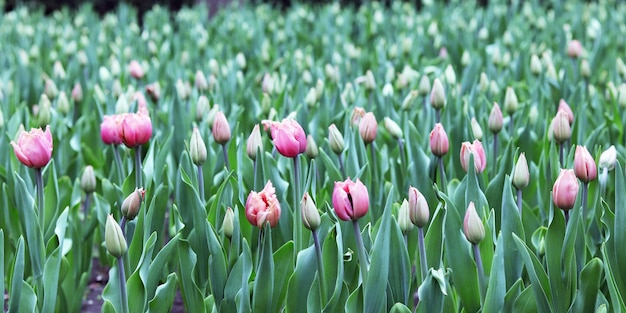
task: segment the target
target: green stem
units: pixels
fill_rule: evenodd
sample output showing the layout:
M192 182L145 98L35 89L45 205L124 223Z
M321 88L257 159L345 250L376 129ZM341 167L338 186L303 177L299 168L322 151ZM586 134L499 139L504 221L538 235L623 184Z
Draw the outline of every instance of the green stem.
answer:
M90 212L91 200L92 193L86 193L84 202L83 203L83 210L85 218L86 219Z
M359 256L360 269L363 285L366 282L369 269L369 263L361 235L360 229L359 227L358 220L353 220L353 227L355 234L356 243Z
M407 167L407 163L405 154L404 149L404 140L401 138L399 138L398 141L400 155L401 165L405 168Z
M302 240L303 236L302 231L301 215L301 211L299 208L299 167L298 156L293 158L294 166L294 181L293 188L294 198L294 202L293 210L295 214L295 218L293 220L293 229L295 233L295 244L296 248L294 252L296 253L302 250Z
M202 202L205 203L205 199L204 182L203 176L202 165L197 165L197 173L199 194Z
M257 190L257 181L258 163L256 157L253 161L253 169L254 175L253 173L254 180L253 182L254 190Z
M345 169L343 159L341 154L339 154L338 157L339 164L342 175L342 178L345 179L347 178Z
M484 303L486 288L486 284L484 272L483 265L479 248L477 244L473 244L474 255L477 267L479 283L481 302L482 303Z
M514 126L514 116L513 112L510 116L509 127L509 135L512 139L513 136Z
M224 161L227 171L230 171L230 165L229 161L228 156L226 145L227 144L222 144L222 148Z
M440 123L441 117L441 111L440 109L436 109L435 111L436 123Z
M118 145L114 144L113 147L115 163L116 163L117 171L120 182L120 184L123 184L125 177L124 171L119 151Z
M135 149L135 172L136 184L136 188L141 188L143 183L142 184L143 173L142 169L141 150L141 146L137 146Z
M564 144L562 141L559 145L559 160L561 168L564 168Z
M493 162L492 160L493 166L493 172L491 176L493 177L496 175L497 171L497 166L498 148L498 133L494 133L493 152Z
M323 308L326 305L327 301L327 295L325 278L321 248L321 246L319 242L319 238L317 230L312 230L312 234L314 241L315 246L316 256L318 271L320 290L321 297L322 303L321 302Z
M120 293L121 299L122 313L129 313L126 285L125 273L123 261L123 256L117 258L118 274L120 286Z
M124 236L124 237L127 242L127 246L130 246L130 242L128 242L128 238L126 228L127 218L123 215L120 221L120 227ZM123 260L123 266L126 271L130 272L130 263L128 253L126 253L121 257Z
M44 198L43 179L42 174L42 168L35 168L35 174L37 190L37 206L38 210L39 222L42 234L46 233L45 232L45 211L44 207L45 203Z
M423 227L418 227L418 244L420 261L421 275L421 279L423 282L426 277L427 273L427 263L425 247L424 238Z
M437 157L437 159L440 177L440 191L445 192L447 189L447 183L445 180L444 166L443 161L443 157Z
M517 192L517 205L520 216L521 218L522 214L522 189L518 189Z
M569 210L564 210L564 213L566 225L566 228L569 220Z
M583 184L582 193L582 207L581 214L582 212L583 223L586 223L587 214L587 210L588 186L588 182L584 182Z

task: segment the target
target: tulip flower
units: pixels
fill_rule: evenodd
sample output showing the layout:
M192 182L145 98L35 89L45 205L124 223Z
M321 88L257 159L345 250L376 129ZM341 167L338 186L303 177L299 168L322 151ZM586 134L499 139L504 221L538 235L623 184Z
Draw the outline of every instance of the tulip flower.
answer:
M449 148L449 143L447 134L444 128L441 123L436 123L433 129L430 134L430 144L431 152L436 156L441 158L448 152Z
M585 183L588 183L593 180L597 177L597 170L595 162L593 158L587 149L583 146L577 146L574 157L574 170L576 177Z
M561 110L565 112L569 123L570 125L573 123L574 119L574 114L572 110L565 100L564 99L560 99L558 107L558 111L562 111Z
M576 201L578 191L579 187L579 183L574 171L575 170L569 169L561 169L558 177L554 184L553 189L553 195L552 195L554 204L565 212L566 222L569 217L569 210L572 209Z
M318 228L321 222L320 216L318 211L313 200L307 192L303 196L301 203L302 221L305 227L310 230L314 231Z
M605 197L606 185L608 178L608 172L614 168L616 163L617 154L615 146L611 145L608 149L602 152L599 159L598 165L601 171L598 179L600 184L601 196Z
M503 116L500 108L498 104L494 102L488 121L488 126L490 130L493 134L498 134L501 130L503 127Z
M89 165L87 166L86 166L82 175L80 184L81 188L84 192L88 194L93 193L96 189L96 179L94 171L93 166Z
M121 131L120 135L123 143L129 148L134 148L146 144L150 139L152 135L152 123L148 114L142 113L131 113L123 115L123 119L121 125Z
M285 157L293 158L306 151L306 136L303 129L297 121L290 119L285 119L281 122L272 122L270 125L270 129L272 140L278 152Z
M361 137L366 145L371 143L375 140L377 133L377 122L375 117L372 112L367 112L359 122L359 132Z
M461 164L466 173L468 170L470 155L474 155L474 167L477 174L482 173L486 167L486 158L484 150L481 142L477 140L474 140L473 143L465 142L462 145L460 153L461 159Z
M474 203L470 201L463 222L463 231L466 238L472 245L474 254L475 261L477 266L481 299L485 298L486 284L480 251L478 244L485 238L485 230L482 222L475 209Z
M130 194L123 202L121 206L121 211L123 216L128 220L133 220L137 215L140 209L142 201L145 195L145 191L143 188L139 188Z
M260 192L252 191L249 195L246 202L246 217L251 224L262 229L266 222L270 223L270 227L274 227L277 225L281 212L280 204L275 193L275 189L270 180L268 181L265 186Z
M313 159L317 157L319 153L319 151L314 139L310 133L307 137L307 144L305 152L305 154L309 159Z
M563 110L559 110L556 116L553 120L552 125L552 133L554 138L559 145L559 156L560 164L563 165L565 142L570 139L571 135L571 128L567 112Z
M423 227L427 225L429 220L430 214L428 204L425 198L416 188L411 186L409 188L408 203L409 217L411 222L418 227L418 245L420 260L420 266L422 278L423 279L427 273L427 263L424 239Z
M194 127L190 141L189 152L192 162L196 165L200 166L206 161L207 157L207 149L205 144L199 131L198 127Z
M132 77L136 79L140 79L143 78L144 75L144 71L141 65L138 61L134 60L132 60L129 65L129 72Z
M38 128L34 128L27 132L24 131L19 134L17 142L11 141L11 145L13 146L15 155L21 163L28 167L39 169L47 165L50 161L53 149L53 143L49 125L47 126L45 131Z
M338 217L345 221L356 220L363 216L367 213L369 206L369 196L368 191L364 184L358 179L354 182L348 178L348 179L342 182L335 182L332 198L333 207Z
M218 143L223 145L231 139L231 132L230 128L229 123L222 111L218 111L215 116L212 129L212 133L215 141Z
M225 236L230 239L232 237L234 230L234 212L232 208L228 206L226 213L225 213L222 225L222 229Z
M580 57L583 53L584 50L582 45L580 41L578 40L571 40L568 44L567 49L567 53L570 58L576 58Z
M116 222L112 215L108 215L105 227L105 246L108 252L117 259L117 269L120 288L120 296L123 312L129 312L126 288L126 279L124 271L123 258L124 255L127 251L128 246L124 235L122 231L122 227Z

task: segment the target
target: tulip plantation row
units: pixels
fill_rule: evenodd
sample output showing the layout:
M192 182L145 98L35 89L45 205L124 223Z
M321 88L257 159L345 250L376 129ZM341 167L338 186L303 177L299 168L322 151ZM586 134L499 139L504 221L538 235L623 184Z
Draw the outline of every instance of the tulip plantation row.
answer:
M155 6L139 23L134 9L125 5L100 18L88 6L44 15L42 10L23 8L4 13L0 19L0 63L6 68L0 76L0 187L0 234L3 307L10 312L82 312L96 261L110 271L102 295L102 312L168 312L178 296L188 312L626 312L626 246L625 175L621 164L625 150L626 67L625 63L626 5L606 0L598 3L493 1L484 8L465 1L427 2L418 13L411 3L393 2L388 8L374 1L360 7L297 4L283 11L265 5L225 8L210 19L201 5L174 13Z

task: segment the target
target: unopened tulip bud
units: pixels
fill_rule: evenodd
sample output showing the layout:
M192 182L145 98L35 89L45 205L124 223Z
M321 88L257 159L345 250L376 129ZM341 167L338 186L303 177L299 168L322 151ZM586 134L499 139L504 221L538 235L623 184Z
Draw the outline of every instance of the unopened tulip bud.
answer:
M122 231L120 227L113 217L113 215L108 215L105 228L105 246L108 252L115 257L118 258L122 257L126 253L127 249L127 245L126 240Z
M55 77L61 79L65 79L66 75L66 73L61 62L57 60L54 64L53 67L53 73Z
M86 166L82 175L80 184L81 188L86 194L90 194L94 192L96 189L96 179L93 167L91 165L87 165L89 166Z
M129 220L133 220L137 215L141 207L141 203L145 194L145 190L143 188L139 188L130 194L123 202L121 206L121 211L123 216L124 216Z
M316 89L311 87L305 97L304 101L307 106L307 107L311 108L314 107L317 102Z
M481 92L481 93L485 93L489 90L490 84L490 82L486 73L482 72L480 76L479 84L479 88Z
M331 124L329 127L329 138L328 138L331 149L335 154L341 154L345 148L344 139L341 133L337 128L335 124Z
M215 116L214 122L212 126L212 133L215 141L220 144L224 144L228 142L231 138L231 132L230 128L229 123L222 111L218 111Z
M542 66L541 62L539 58L536 54L533 54L531 57L530 66L530 70L533 75L540 75L542 71Z
M324 81L323 81L320 79L318 79L316 83L315 90L316 100L318 100L322 97L324 89Z
M600 168L608 168L606 169L611 170L615 167L616 163L617 155L616 149L614 145L611 145L610 147L601 154L599 160L599 164L598 164Z
M126 96L125 95L120 95L116 104L115 109L116 114L119 114L128 113L130 109L130 105L129 104Z
M574 171L575 170L569 169L561 169L558 177L554 184L552 193L554 204L559 208L566 211L572 209L576 201L578 191L579 187L579 183Z
M44 88L44 94L50 99L55 99L58 94L58 90L56 85L54 81L50 79L49 79L47 80L46 80Z
M462 55L461 60L461 64L466 67L467 66L468 66L472 59L471 58L470 54L469 54L468 50L465 50Z
M197 127L194 127L191 138L190 143L189 151L192 162L196 165L202 165L206 161L207 157L207 148Z
M554 138L558 143L562 143L570 139L571 135L571 128L568 117L566 112L562 110L559 110L553 122L553 134Z
M208 112L210 109L210 105L209 101L207 97L203 95L201 95L198 99L197 103L196 104L196 119L197 121L201 121Z
M496 95L500 93L500 88L498 85L496 80L491 80L489 83L489 91L492 95Z
M132 60L129 65L129 72L132 77L136 79L142 79L144 75L144 71L141 64L137 61L136 60Z
M307 142L305 151L305 155L310 159L313 159L317 157L319 153L318 147L313 138L310 134L307 137Z
M482 144L479 140L475 140L471 143L467 142L463 142L460 153L460 158L463 169L467 172L469 167L470 159L470 155L473 155L474 166L476 173L482 173L486 167L486 156Z
M224 216L222 227L224 234L228 239L232 238L234 230L234 212L232 208L228 207Z
M120 79L117 79L113 81L113 86L112 84L111 91L112 95L116 98L119 98L123 93L123 89L119 80Z
M574 120L574 114L570 107L564 99L560 99L559 104L558 110L560 111L562 110L566 113L568 120L569 123L572 124Z
M160 90L160 85L157 81L146 86L146 92L149 97L150 97L152 101L157 102L160 98L160 94L161 88Z
M96 84L94 87L94 97L98 103L103 104L106 102L106 98L104 93L100 85Z
M49 125L51 120L51 105L45 94L41 97L46 99L42 101L41 100L36 116L37 114L38 121L40 125Z
M519 190L523 189L528 186L530 180L530 176L529 169L526 157L525 158L525 153L521 153L516 163L514 172L513 177L513 186Z
M363 140L366 145L371 143L375 140L377 133L377 122L375 117L372 112L367 112L360 121L358 125L359 125L359 132Z
M5 124L4 115L1 109L0 110L0 129L3 129Z
M186 100L188 97L187 91L184 82L180 79L178 79L175 84L175 88L178 96L181 100Z
M517 110L518 106L518 100L515 92L512 87L507 87L505 96L504 105L505 111L510 115L511 115Z
M413 102L418 96L419 95L419 91L417 90L411 90L404 99L402 103L401 108L404 110L408 110L410 109Z
M472 133L475 139L480 140L482 140L483 136L482 128L481 127L477 120L474 118L472 118L471 121L471 127Z
M414 228L414 224L412 223L410 218L409 215L409 202L405 199L404 199L398 213L398 225L403 234L405 234L409 232Z
M383 87L382 91L381 92L382 96L388 98L388 97L392 97L394 92L393 87L390 83L386 83Z
M447 134L441 123L436 123L433 129L430 134L430 144L431 152L436 156L441 157L448 153L449 147L449 143Z
M452 66L453 65L448 65L444 71L444 75L446 80L446 82L449 86L453 86L456 85L456 74Z
M78 103L82 102L83 98L83 91L81 86L80 83L76 83L73 88L72 91L71 96L72 100L76 103Z
M580 69L581 76L586 79L589 79L591 75L591 68L589 63L587 59L583 59L581 62Z
M475 209L475 206L473 202L470 202L465 215L463 225L463 230L466 238L470 243L474 244L478 244L484 239L485 235L485 230L482 222Z
M617 97L618 101L618 105L622 108L626 108L626 83L622 83L619 87L618 89L618 93Z
M411 186L409 189L409 199L408 203L409 207L409 216L410 220L415 226L419 227L423 227L427 225L429 221L430 215L428 204L425 198L416 188Z
M388 117L384 117L383 124L389 134L395 139L399 139L403 137L403 132L399 125Z
M220 107L219 104L214 104L214 106L208 111L206 119L208 126L208 127L212 129L217 113L218 112L220 111Z
M422 76L420 79L418 87L419 94L424 95L426 95L430 93L431 91L431 83L429 77L426 75L422 75Z
M241 69L245 69L247 65L246 59L244 54L240 52L236 55L236 62L239 68Z
M339 78L338 71L333 65L327 63L325 66L325 75L330 81L335 83L337 82Z
M253 129L253 130L248 138L247 143L246 150L247 154L252 160L256 160L257 152L257 150L262 152L263 150L262 140L260 132L260 129L258 124L256 124Z
M580 41L576 40L572 40L568 43L567 52L568 56L572 58L577 58L581 56L582 55L584 50L582 45Z
M57 109L60 113L67 114L70 110L70 104L66 94L64 91L61 91L57 99Z
M438 78L436 78L433 83L432 92L431 90L430 99L431 106L437 110L441 109L445 106L446 102L446 97L445 92L443 86L441 82Z
M368 70L366 73L365 78L363 81L366 90L372 90L376 88L376 82L373 74L371 70Z
M303 197L301 203L301 210L302 220L305 227L310 230L315 230L320 227L321 222L321 218L316 206L312 199L306 191Z
M597 170L596 166L595 161L587 149L583 146L577 145L574 158L574 171L576 176L583 182L587 183L596 179L597 175Z
M343 92L342 90L341 96L346 102L351 103L355 101L356 96L355 94L353 85L349 82L345 85Z
M488 126L491 132L495 134L499 133L502 130L503 126L503 117L502 113L498 104L494 102L494 106L492 108L488 121Z
M196 89L202 92L208 89L208 83L206 77L202 71L198 70L195 75L195 85Z

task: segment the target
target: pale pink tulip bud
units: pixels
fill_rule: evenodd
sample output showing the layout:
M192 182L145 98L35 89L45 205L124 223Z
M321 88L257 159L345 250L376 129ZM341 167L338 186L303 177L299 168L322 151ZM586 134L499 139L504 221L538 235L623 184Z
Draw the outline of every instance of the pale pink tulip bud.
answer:
M579 183L574 171L575 170L569 169L561 169L560 173L557 179L554 184L553 189L553 201L556 206L561 209L566 211L572 209L576 201L578 191L579 187Z
M81 86L80 83L76 83L73 88L72 91L71 96L72 100L76 103L78 103L82 102L83 98L83 91Z
M530 180L530 176L529 169L526 157L525 158L525 153L521 153L517 161L514 172L513 177L513 186L519 190L523 189L528 186Z
M474 203L470 202L467 209L464 219L463 226L463 230L466 238L470 243L474 244L478 244L484 239L485 235L485 231L484 226L481 220L476 211Z
M144 71L141 65L138 61L134 60L132 60L129 65L129 72L132 77L136 79L142 79L144 75Z
M559 104L558 110L561 111L561 110L565 112L566 114L570 125L573 123L574 119L574 114L570 107L564 99L560 99Z
M494 102L494 106L492 108L488 121L488 126L491 132L495 134L499 133L502 130L503 126L503 115L500 108L498 104Z
M430 102L432 107L438 110L443 108L445 106L446 102L446 97L443 85L440 80L436 78L433 83L433 84L430 96Z
M359 123L359 132L363 140L366 145L371 143L375 140L377 133L377 122L375 117L372 112L367 112L363 117Z
M253 130L248 138L247 143L246 150L247 154L252 160L256 160L257 154L257 150L261 152L263 151L263 147L262 140L260 132L259 124L256 124L253 129Z
M333 207L338 217L345 221L356 220L362 217L367 213L369 206L369 197L368 190L358 178L355 183L348 178L348 179L342 182L335 182L332 198Z
M568 43L567 52L568 56L572 58L576 58L580 57L583 53L583 47L580 41L576 40L572 40Z
M466 173L468 170L470 155L474 155L474 167L477 174L482 173L486 167L486 158L484 149L481 142L475 139L473 143L463 142L462 147L460 152L461 160L461 164Z
M409 216L411 221L415 226L419 227L423 227L427 225L429 220L430 215L429 210L428 204L425 198L416 188L411 186L409 189L409 202L408 200Z
M229 123L222 111L218 111L215 116L212 128L212 133L215 141L220 144L224 144L228 142L231 138L231 132Z
M577 145L574 157L574 171L576 176L583 182L587 183L596 179L597 175L597 169L595 161L587 149L583 146Z
M441 123L436 123L433 129L430 134L430 144L431 152L436 156L441 157L448 153L449 147L449 143L447 134Z
M559 143L563 143L571 137L571 128L568 117L566 112L562 110L559 110L553 122L553 136L555 140Z

